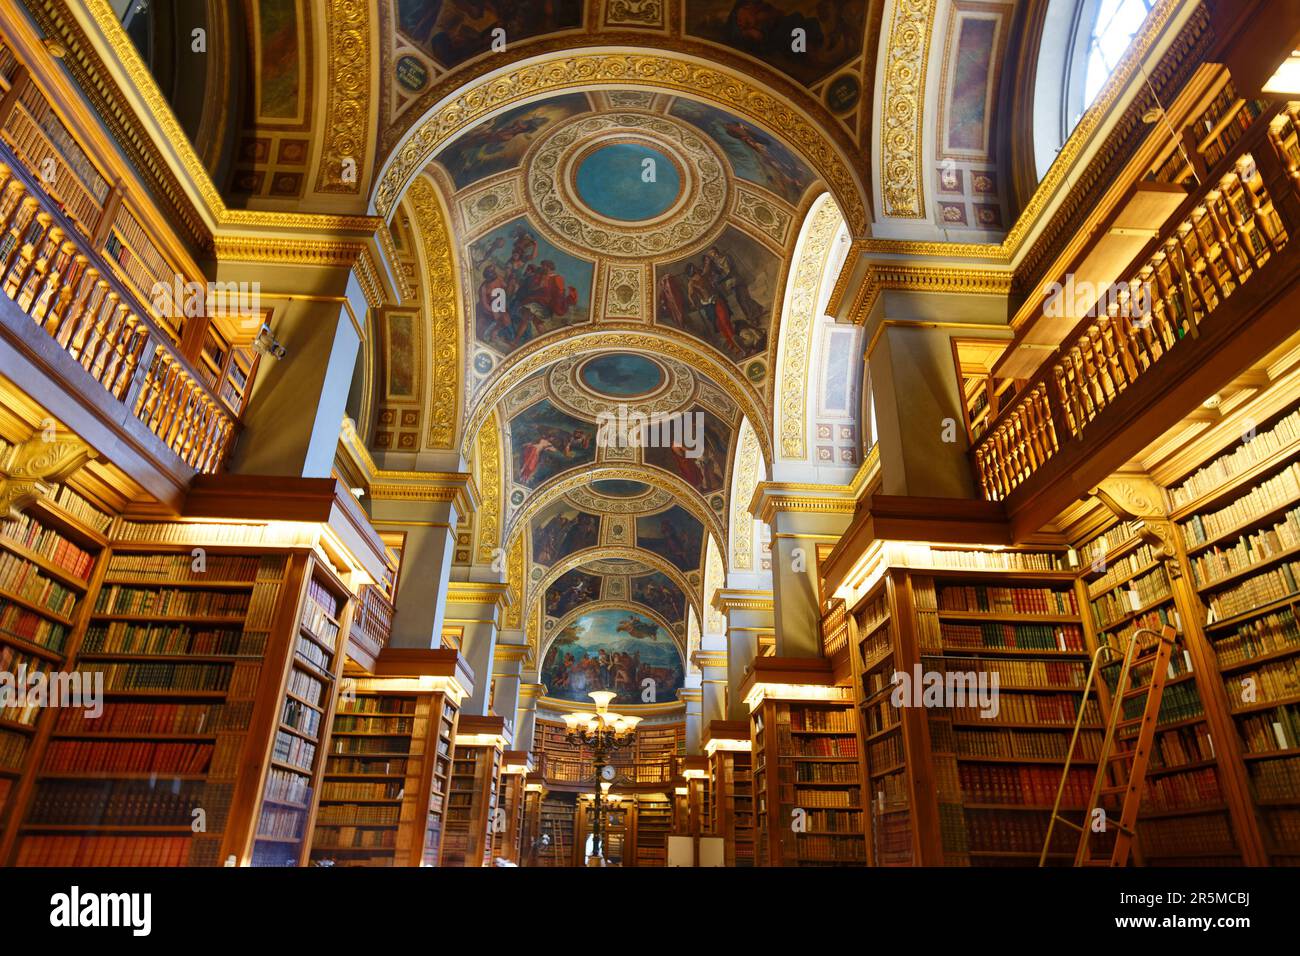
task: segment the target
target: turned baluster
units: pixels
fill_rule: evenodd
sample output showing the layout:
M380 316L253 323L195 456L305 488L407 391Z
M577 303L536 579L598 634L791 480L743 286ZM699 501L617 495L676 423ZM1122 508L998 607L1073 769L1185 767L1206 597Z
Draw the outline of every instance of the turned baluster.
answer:
M34 318L33 308L39 298L42 288L47 287L52 277L56 282L55 264L66 234L55 225L45 231L39 243L29 269L14 298L20 309Z
M75 358L79 357L87 336L108 289L108 285L93 267L88 267L82 281L82 287L67 320L56 341Z
M80 358L82 366L88 373L99 360L105 337L116 313L121 305L118 293L110 288L101 305L94 324L90 330Z
M23 247L23 237L27 233L30 222L39 208L37 202L23 191L21 185L11 184L18 199L10 215L6 219L7 226L3 240L0 244L0 280L6 275L12 266L17 262Z
M36 260L39 246L48 228L51 218L48 214L38 211L23 234L17 253L8 272L4 278L3 291L6 296L16 301L20 290Z

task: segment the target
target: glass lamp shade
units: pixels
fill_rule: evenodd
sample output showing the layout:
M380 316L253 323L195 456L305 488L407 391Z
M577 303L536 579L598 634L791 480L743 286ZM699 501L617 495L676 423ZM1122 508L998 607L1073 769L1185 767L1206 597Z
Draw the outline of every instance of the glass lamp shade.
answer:
M580 724L584 723L587 719L587 715L580 713L570 713L563 715L562 719L565 721L567 731L571 733L576 732Z
M626 725L629 733L634 732L637 726L642 719L640 716L633 716L627 715L622 718Z
M599 715L594 715L587 718L587 729L593 734L599 733L601 726L601 721Z
M598 713L605 711L612 700L616 698L617 693L609 691L593 691L587 695L595 702Z

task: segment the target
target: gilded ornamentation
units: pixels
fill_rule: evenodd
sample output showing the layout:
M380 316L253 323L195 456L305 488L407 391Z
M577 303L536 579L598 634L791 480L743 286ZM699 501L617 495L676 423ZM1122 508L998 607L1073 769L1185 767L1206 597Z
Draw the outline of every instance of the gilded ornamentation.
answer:
M773 241L779 248L784 249L792 221L792 217L786 210L755 191L754 192L738 185L733 213L736 218L748 223Z
M778 377L780 384L779 430L782 456L801 460L805 454L806 406L810 384L808 380L810 356L819 290L832 242L843 221L839 209L829 194L824 194L812 211L804 234L796 251L796 263L787 296L785 313L782 318L781 365Z
M324 143L316 185L317 192L359 195L363 181L362 166L366 154L369 125L370 44L369 3L365 0L331 0L326 11L330 82L326 84L327 94ZM345 163L350 160L353 165L350 175L345 176Z
M459 359L458 336L462 324L458 315L455 272L450 241L436 191L426 178L421 177L412 182L407 195L416 227L423 245L426 275L423 283L432 341L433 361L428 446L432 448L455 448L459 387ZM481 418L465 434L475 434L482 423Z
M634 85L672 90L709 100L724 108L776 131L798 148L834 191L853 232L862 233L868 222L859 184L839 153L815 124L780 98L755 85L742 76L707 65L675 59L671 54L568 52L558 59L515 67L487 83L461 93L424 118L390 157L376 187L374 205L384 217L394 208L407 183L444 144L497 109L544 93L587 87Z
M870 264L847 315L859 326L867 321L882 292L887 291L913 291L917 292L1008 295L1011 285L1011 274L1005 271L960 269L902 265L893 263ZM850 272L851 259L844 272Z
M664 25L664 0L607 0L605 12L605 24L609 26L639 26L660 27Z
M705 610L704 628L707 634L726 634L726 620L722 612L713 606L713 599L718 590L724 587L726 572L722 555L716 541L711 539L707 550L704 585L703 606Z
M582 485L574 488L566 494L566 498L576 506L592 512L619 515L634 515L659 511L671 504L674 499L670 493L661 489L650 488L647 494L636 497L624 498L614 498L598 494L588 485Z
M521 628L524 614L524 592L526 584L524 566L524 536L520 535L514 541L507 552L507 581L510 586L511 603L505 613L505 627L513 629Z
M605 315L614 318L637 318L642 316L642 292L643 270L640 266L611 266L608 271L608 278L606 285Z
M752 570L754 566L753 557L753 517L749 510L749 505L760 478L760 462L757 438L747 421L742 427L738 443L738 451L734 484L731 500L731 565L738 570Z
M611 402L608 396L598 395L583 386L579 378L579 371L583 363L594 354L595 350L563 359L551 366L546 376L551 386L551 400L562 410L587 419L598 419L600 415L611 411ZM689 366L681 361L659 357L651 360L664 372L664 381L659 390L643 398L626 400L625 404L629 412L637 411L647 415L664 414L681 411L690 403L696 391L696 379Z
M580 117L561 125L534 149L528 164L526 194L536 223L562 244L567 243L584 252L594 251L612 257L641 259L668 256L707 238L727 207L728 187L724 162L702 136L683 123L661 116L631 112ZM623 223L597 218L587 212L571 186L573 171L591 140L607 141L611 137L649 142L681 164L684 197L669 212L643 223Z
M519 186L519 178L513 175L507 178L494 182L482 189L462 197L458 203L461 217L467 234L475 234L484 225L505 214L509 214L523 205L523 198Z
M64 480L88 462L97 458L99 454L79 439L66 433L54 435L47 439L45 432L38 432L24 442L10 447L0 467L0 514L14 518L20 517L23 506L52 492L52 486Z
M476 462L478 472L477 482L481 497L481 503L478 515L478 563L491 564L500 541L501 486L502 478L499 429L496 416L488 416L478 436Z
M892 21L887 41L884 45L885 61L880 126L883 211L886 216L915 219L924 217L924 196L921 160L926 63L937 0L894 0Z

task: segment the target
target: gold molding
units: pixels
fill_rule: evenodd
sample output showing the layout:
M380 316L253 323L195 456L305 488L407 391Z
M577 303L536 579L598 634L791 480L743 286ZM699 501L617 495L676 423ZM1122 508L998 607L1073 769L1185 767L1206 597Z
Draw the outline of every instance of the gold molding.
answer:
M738 439L738 449L734 483L731 493L730 565L737 570L751 570L754 566L753 540L754 518L747 505L761 478L760 471L760 460L757 437L747 421L742 424L741 434Z
M670 52L641 53L573 51L569 49L523 66L517 66L456 96L426 116L406 134L398 149L388 157L374 193L374 206L385 219L397 203L405 187L445 143L498 108L560 90L629 85L671 90L708 100L764 126L796 146L832 190L855 234L865 232L867 224L866 206L855 176L819 128L781 99L739 74L720 70L715 64L698 62Z
M921 155L924 130L924 102L929 42L933 29L936 0L893 0L893 14L888 37L882 37L881 45L886 54L879 129L882 212L887 217L917 219L925 218L925 192Z
M728 589L718 589L714 596L713 603L715 608L724 614L734 610L774 611L775 605L772 590L746 589ZM736 630L728 620L728 631ZM745 630L770 630L770 628L751 628Z
M478 513L477 530L478 543L477 554L478 563L492 563L495 550L500 545L502 468L501 441L498 416L494 414L488 417L478 435L475 463L481 497L481 505Z
M434 186L422 176L409 185L407 199L423 249L425 274L423 283L432 351L432 373L429 395L429 425L427 448L452 449L456 447L461 388L460 371L461 365L460 330L466 325L460 319L458 303L460 299L446 217ZM476 433L467 428L466 435Z
M852 486L824 484L763 481L757 486L749 503L750 511L764 523L771 524L776 513L853 514L856 508L856 496Z
M67 432L48 434L39 430L26 440L9 448L0 466L0 516L20 518L22 507L53 492L53 486L65 480L89 461L98 459L98 453L78 437Z
M868 265L847 315L855 325L863 325L883 293L887 291L963 294L1009 295L1011 287L1011 273L1002 271L918 266L891 263L873 263Z
M806 451L806 420L811 356L815 335L819 293L834 237L844 220L831 194L822 194L805 220L806 229L799 238L796 248L796 262L786 290L787 311L780 320L780 363L776 377L781 384L779 400L774 391L773 402L779 404L778 429L782 456L789 459L802 459Z
M329 81L326 85L327 98L322 149L319 159L315 192L359 195L364 181L362 173L367 155L367 133L370 127L370 5L368 0L331 0L325 13L328 50ZM342 162L350 157L356 165L355 175L350 183L342 179Z

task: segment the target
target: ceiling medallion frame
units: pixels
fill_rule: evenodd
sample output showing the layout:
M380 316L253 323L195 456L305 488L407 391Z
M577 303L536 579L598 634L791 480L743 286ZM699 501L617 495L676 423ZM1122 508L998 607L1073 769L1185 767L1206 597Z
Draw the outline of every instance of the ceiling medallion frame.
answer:
M614 497L603 495L594 489L593 485L602 479L597 479L571 490L564 497L575 507L596 513L616 515L635 516L657 512L674 503L671 493L646 484L646 491L638 495L626 497Z
M630 412L637 411L647 414L666 414L681 411L691 403L697 390L695 378L689 366L678 360L642 352L631 353L624 349L610 349L594 353L583 353L561 359L547 370L547 380L550 387L548 397L562 410L588 420L599 420L602 414L617 414L617 406L623 406ZM633 354L655 364L662 373L661 383L645 395L624 397L596 392L581 379L583 366L596 359L613 354Z
M672 219L690 199L692 192L692 178L690 166L674 146L649 136L626 133L599 138L586 144L581 148L568 152L563 159L563 172L559 181L569 202L584 209L596 221L612 228L647 227ZM586 160L607 147L618 145L641 146L663 157L672 165L678 176L677 194L661 212L638 219L619 219L601 213L582 195L578 182L579 173Z
M678 120L659 114L625 111L614 113L580 115L564 122L532 146L520 166L526 170L525 200L533 222L555 243L582 255L641 261L681 254L711 239L731 205L732 193L725 161L717 147L703 135ZM679 199L668 212L644 222L623 222L602 217L592 211L568 184L570 172L597 147L627 141L645 143L676 160L683 183Z

